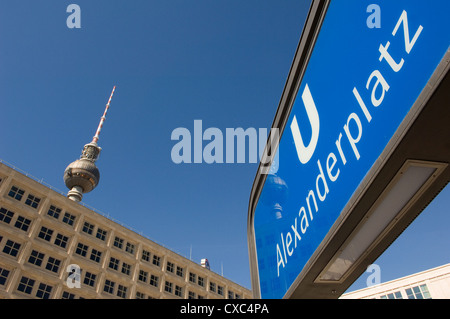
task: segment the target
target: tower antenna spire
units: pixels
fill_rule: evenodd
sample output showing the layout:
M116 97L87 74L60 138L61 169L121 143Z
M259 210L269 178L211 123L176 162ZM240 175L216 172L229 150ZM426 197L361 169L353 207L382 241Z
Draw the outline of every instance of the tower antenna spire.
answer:
M77 202L81 201L83 194L91 191L98 185L100 177L100 173L95 163L100 153L101 149L97 144L101 130L105 120L110 104L113 95L116 87L114 86L107 104L94 137L90 143L85 145L82 151L81 158L68 165L64 173L64 182L69 189L68 198Z
M102 116L96 132L94 137L93 138L92 143L97 143L99 139L99 136L105 120L106 120L106 116L110 105L116 86L114 86L108 101L104 112Z

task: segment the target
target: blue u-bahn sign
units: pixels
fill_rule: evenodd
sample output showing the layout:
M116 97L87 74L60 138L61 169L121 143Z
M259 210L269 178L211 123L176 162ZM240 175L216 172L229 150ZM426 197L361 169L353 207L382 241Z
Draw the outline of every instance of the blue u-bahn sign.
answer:
M358 0L332 0L327 2L323 16L304 72L279 142L277 167L267 177L255 205L250 211L249 225L255 252L254 270L258 276L258 290L261 298L282 298L302 271L353 196L355 191L365 179L406 117L449 48L450 40L450 0L378 0L373 2L377 4L381 19L379 25L369 25L367 8L372 2Z

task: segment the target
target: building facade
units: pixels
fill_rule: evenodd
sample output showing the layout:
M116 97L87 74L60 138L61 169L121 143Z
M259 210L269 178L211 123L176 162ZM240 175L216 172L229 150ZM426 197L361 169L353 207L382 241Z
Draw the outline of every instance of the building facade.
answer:
M450 263L442 266L431 269L374 286L347 293L341 296L341 299L450 299Z
M74 298L124 298L128 299L143 298L164 298L227 299L252 298L251 291L170 250L49 188L35 180L0 162L0 298L41 298L45 299Z

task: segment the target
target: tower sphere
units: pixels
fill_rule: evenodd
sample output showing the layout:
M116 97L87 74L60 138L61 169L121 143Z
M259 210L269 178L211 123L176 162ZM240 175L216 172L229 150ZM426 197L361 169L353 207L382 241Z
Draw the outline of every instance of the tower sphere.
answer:
M80 159L75 161L68 165L64 172L64 181L66 186L71 190L74 186L78 186L82 188L82 193L86 193L91 191L98 185L100 177L100 173L98 169L95 164L91 161L86 159Z

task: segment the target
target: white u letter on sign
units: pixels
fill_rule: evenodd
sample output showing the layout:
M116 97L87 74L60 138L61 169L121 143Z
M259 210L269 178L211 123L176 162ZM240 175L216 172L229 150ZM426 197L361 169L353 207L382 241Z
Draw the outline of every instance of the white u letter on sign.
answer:
M311 125L312 131L311 139L307 147L305 145L302 138L297 120L295 114L290 126L298 156L299 159L302 164L306 164L312 157L316 147L318 140L320 127L319 116L318 112L310 91L308 84L306 84L305 88L302 95L302 99L308 116L309 121Z

